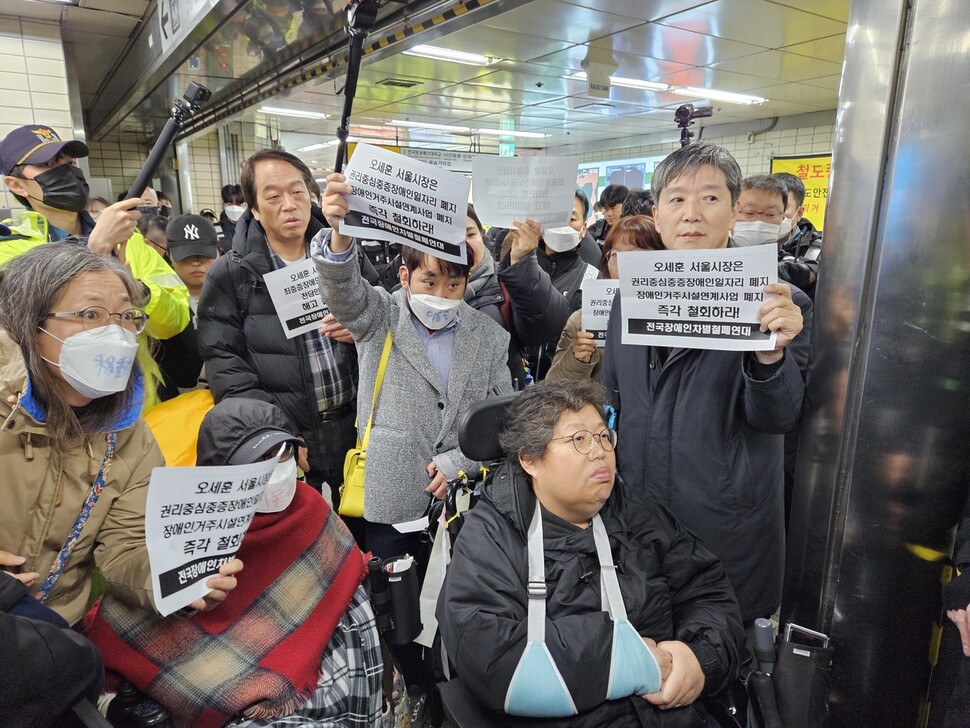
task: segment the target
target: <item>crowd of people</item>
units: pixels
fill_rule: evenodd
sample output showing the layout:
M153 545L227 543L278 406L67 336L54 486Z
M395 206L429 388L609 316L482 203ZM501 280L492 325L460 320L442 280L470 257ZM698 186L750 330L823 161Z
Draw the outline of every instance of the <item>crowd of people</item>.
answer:
M8 664L31 664L43 643L66 680L34 683L28 670L5 679L24 725L56 721L76 701L127 680L186 725L391 725L401 710L440 725L433 708L435 653L412 643L382 645L366 585L367 559L413 555L421 578L427 568L426 531L397 527L420 521L460 475L477 475L483 465L461 452L458 425L472 407L491 398L511 399L500 438L505 460L493 469L457 540L437 605L441 639L451 666L495 724L526 725L539 716L556 725L714 726L704 702L730 693L747 654L746 631L780 607L788 487L805 393L820 237L803 217L804 186L792 175L749 176L723 147L696 143L671 154L654 170L649 191L609 185L598 198L604 218L591 226L590 200L577 189L568 228L549 235L532 219L486 231L471 203L465 217L465 259L449 262L408 246L379 252L340 232L354 188L342 174L331 174L321 192L301 159L277 148L258 151L242 164L239 182L222 188L222 214L177 214L151 189L119 203L91 197L77 161L88 148L35 124L13 130L0 143L0 174L25 211L0 229L0 416L0 460L8 475L8 503L0 512L0 624L16 648ZM776 336L774 350L749 352L633 345L622 341L620 299L615 300L604 347L582 325L582 283L619 277L618 253L697 250L775 244L779 282L765 286L759 328ZM152 469L166 464L232 465L279 459L240 548L206 583L207 594L171 617L156 612L145 540L146 498ZM316 329L288 337L266 277L304 264L314 271L329 312ZM342 509L347 454L366 442L362 513Z

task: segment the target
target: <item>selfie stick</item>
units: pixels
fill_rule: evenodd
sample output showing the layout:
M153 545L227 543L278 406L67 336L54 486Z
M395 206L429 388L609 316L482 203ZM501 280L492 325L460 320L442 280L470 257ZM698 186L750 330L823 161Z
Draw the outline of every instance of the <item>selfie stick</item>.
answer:
M335 172L341 173L345 159L350 118L354 101L363 53L364 42L369 31L373 29L377 18L378 4L377 0L353 0L346 7L348 23L347 31L351 38L344 89L344 104L337 136L339 141L336 160L334 168Z
M202 104L206 102L211 96L211 91L205 87L193 81L189 85L184 94L185 102L181 99L176 99L167 122L138 175L128 191L124 199L140 198L150 182L177 133L181 128L187 117L191 116L197 112Z

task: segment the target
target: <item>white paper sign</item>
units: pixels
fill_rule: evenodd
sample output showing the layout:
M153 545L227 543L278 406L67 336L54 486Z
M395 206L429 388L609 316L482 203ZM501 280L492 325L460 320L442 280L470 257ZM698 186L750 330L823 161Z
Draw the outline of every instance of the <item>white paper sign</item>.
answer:
M505 158L479 155L473 162L473 187L475 210L484 225L511 228L513 221L531 219L545 228L565 227L569 222L573 207L578 169L578 158L552 157Z
M234 556L252 519L258 502L276 464L275 458L251 464L234 466L182 467L154 468L150 479L146 510L146 539L152 575L154 603L160 614L166 616L202 597L210 591L206 586L207 578L217 574L220 567Z
M605 346L608 323L616 292L619 290L619 281L611 279L588 279L582 282L582 330L594 334L594 340L597 347Z
M313 259L308 259L298 264L285 266L281 269L265 274L263 278L286 337L290 339L320 327L323 319L330 312L323 299L319 284L319 278Z
M385 240L411 246L438 258L462 263L466 261L465 231L470 182L466 177L362 142L357 146L345 172L348 182L354 189L354 194L347 196L350 210L338 229L341 234L367 239Z
M685 251L646 251L622 252L617 255L620 276L622 311L622 343L630 344L741 351L773 350L777 335L760 332L759 311L766 298L763 287L777 281L777 248L774 244L751 247Z

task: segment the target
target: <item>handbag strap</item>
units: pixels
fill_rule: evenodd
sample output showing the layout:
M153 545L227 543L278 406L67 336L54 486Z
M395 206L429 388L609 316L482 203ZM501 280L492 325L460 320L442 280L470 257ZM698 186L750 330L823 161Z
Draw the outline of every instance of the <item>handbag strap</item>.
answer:
M70 532L50 568L38 592L37 598L42 602L46 602L57 580L62 573L65 565L71 555L85 525L105 486L105 475L115 452L116 440L116 434L112 432L107 437L107 447L100 468Z
M361 442L360 448L366 451L372 424L373 417L386 369L392 345L392 334L389 328L384 344L376 378L371 410L366 427L364 436Z

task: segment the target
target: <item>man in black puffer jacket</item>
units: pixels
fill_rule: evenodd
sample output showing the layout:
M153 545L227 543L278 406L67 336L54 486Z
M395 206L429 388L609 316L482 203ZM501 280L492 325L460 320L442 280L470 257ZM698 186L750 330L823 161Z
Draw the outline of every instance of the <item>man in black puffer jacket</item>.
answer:
M214 263L201 295L198 314L200 349L215 401L231 396L244 396L274 403L286 414L307 445L301 449L300 466L307 473L306 481L319 489L324 481L331 485L336 502L346 452L355 446L356 393L358 376L356 350L346 331L332 320L323 327L327 335L314 330L288 340L262 277L267 274L306 259L309 241L324 225L311 214L310 194L311 172L298 158L280 150L269 149L258 152L244 162L240 181L248 208L237 223L232 251Z

